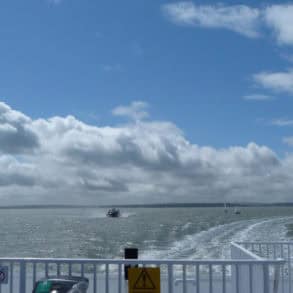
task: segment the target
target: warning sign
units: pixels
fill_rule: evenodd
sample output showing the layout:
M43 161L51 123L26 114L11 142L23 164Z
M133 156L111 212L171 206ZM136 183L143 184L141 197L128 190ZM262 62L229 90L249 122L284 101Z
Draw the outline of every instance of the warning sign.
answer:
M160 269L158 268L130 268L128 271L129 276L128 289L129 287L128 292L131 293L160 293Z

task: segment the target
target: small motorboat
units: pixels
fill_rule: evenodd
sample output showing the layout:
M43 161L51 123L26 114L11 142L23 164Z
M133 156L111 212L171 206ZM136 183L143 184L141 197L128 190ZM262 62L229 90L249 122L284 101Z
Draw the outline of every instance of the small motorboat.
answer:
M237 208L234 209L234 214L238 215L241 214L241 211Z
M120 217L120 210L116 208L112 208L108 210L107 215L108 217L112 217L115 218Z

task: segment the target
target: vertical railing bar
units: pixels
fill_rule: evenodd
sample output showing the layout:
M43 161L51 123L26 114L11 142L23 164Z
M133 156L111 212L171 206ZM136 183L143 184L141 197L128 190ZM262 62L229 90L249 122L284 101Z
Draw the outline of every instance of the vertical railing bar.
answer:
M289 292L292 293L292 292L291 289L292 291L291 276L291 253L290 244L288 244L288 266L289 282Z
M269 293L270 289L269 282L269 274L268 265L264 264L266 265L263 265L263 275L264 273L263 278L264 283L263 286L264 290L263 293Z
M48 275L48 262L46 262L45 265L45 276L47 279Z
M2 284L0 284L0 293L2 292ZM2 264L3 263L0 263L0 267Z
M252 264L249 264L249 292L252 293L253 293L253 268Z
M280 265L276 265L272 268L274 269L273 278L273 291L271 292L275 293L278 293L279 284L280 276Z
M287 264L283 265L282 266L281 272L282 288L282 293L284 293L284 281L285 283L284 276L284 266ZM281 244L281 258L284 258L284 251L283 244Z
M238 264L235 264L235 268L236 278L236 289L235 287L236 291L234 292L239 293L239 268Z
M183 280L183 293L186 293L186 266L184 263L182 266Z
M107 262L106 266L105 277L105 292L108 293L109 293L109 265Z
M209 264L209 293L213 293L213 289L212 278L213 278L212 273L212 266L213 265Z
M196 293L200 293L200 268L198 263L196 266Z
M82 263L81 266L81 276L84 277L84 263Z
M60 263L59 262L55 265L57 265L57 275L59 278L60 274Z
M260 242L259 247L259 256L263 257L262 256L262 246Z
M26 263L22 258L19 263L20 267L20 275L19 288L19 292L23 292L23 288L26 288Z
M93 278L93 287L94 293L97 293L97 266L98 265L94 264L94 268L93 275L94 273Z
M172 264L168 264L168 291L169 293L173 293L173 266Z
M122 293L122 266L120 263L118 266L118 293Z
M69 276L72 276L72 263L68 263L68 270Z
M273 244L273 258L276 259L276 244Z
M9 292L12 293L13 293L13 283L14 285L13 280L13 270L14 264L12 261L10 264L10 285L9 283L10 288Z
M226 266L224 265L222 265L222 293L226 293Z
M36 262L33 262L33 281L32 279L33 285L34 285L36 281Z
M269 245L267 242L266 247L266 257L269 258Z

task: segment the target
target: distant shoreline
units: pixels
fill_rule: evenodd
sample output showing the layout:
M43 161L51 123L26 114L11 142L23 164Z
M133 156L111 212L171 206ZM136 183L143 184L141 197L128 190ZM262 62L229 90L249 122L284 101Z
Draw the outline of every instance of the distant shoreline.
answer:
M90 209L115 207L120 208L203 208L220 207L224 207L224 203L168 203L164 204L160 203L154 204L127 204L109 205L111 204L105 205L65 205L59 204L61 205L14 205L0 206L0 209L71 209L90 208ZM287 203L226 203L226 207L293 207L293 202Z

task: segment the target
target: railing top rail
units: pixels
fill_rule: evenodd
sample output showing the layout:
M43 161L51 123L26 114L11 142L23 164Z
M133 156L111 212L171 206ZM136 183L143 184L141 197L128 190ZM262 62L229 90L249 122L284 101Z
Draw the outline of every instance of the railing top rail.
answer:
M243 252L248 256L249 256L253 259L256 260L260 260L265 259L257 255L251 251L247 249L244 247L243 247L242 243L235 242L231 242L231 246L233 246L237 248Z
M226 260L220 259L209 259L187 260L181 260L177 259L173 260L169 260L147 259L149 260L141 259L134 260L132 259L86 259L58 258L9 258L1 257L0 262L16 262L39 263L56 263L87 264L114 264L118 265L129 264L144 264L167 265L222 265L251 264L260 265L264 264L269 265L281 265L285 263L285 260L281 259L274 259L276 260L268 259L247 260L241 259Z

